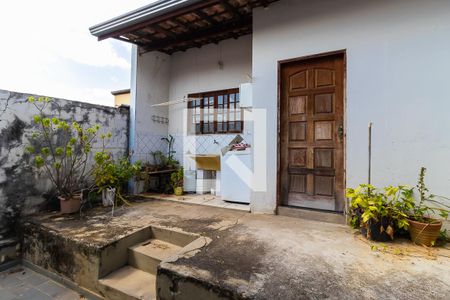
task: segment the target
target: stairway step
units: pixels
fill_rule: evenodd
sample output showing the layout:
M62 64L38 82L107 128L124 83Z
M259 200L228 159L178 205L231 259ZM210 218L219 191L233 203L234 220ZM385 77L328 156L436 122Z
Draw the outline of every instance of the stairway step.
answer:
M135 246L129 248L128 264L136 268L149 273L156 275L157 269L158 264L162 261L177 253L182 247L157 239L151 239L146 241Z
M100 286L106 299L115 300L135 300L137 299L152 300L156 299L156 276L132 267L130 266L125 266L99 280Z

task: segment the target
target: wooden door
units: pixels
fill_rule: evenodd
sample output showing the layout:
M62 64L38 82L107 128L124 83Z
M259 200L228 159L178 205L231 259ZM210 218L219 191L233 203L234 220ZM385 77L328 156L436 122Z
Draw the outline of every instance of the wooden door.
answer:
M344 111L343 91L344 79L344 57L342 53L333 55L307 59L281 64L280 134L280 164L279 189L281 201L284 205L340 211L344 210L344 121L343 117Z

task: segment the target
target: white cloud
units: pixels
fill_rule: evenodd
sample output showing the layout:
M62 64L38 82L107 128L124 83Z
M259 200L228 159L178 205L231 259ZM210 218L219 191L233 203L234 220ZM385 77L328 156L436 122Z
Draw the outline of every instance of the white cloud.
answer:
M89 27L128 11L147 4L154 1L148 0L102 0L90 1L86 0L72 1L46 0L34 1L17 1L1 1L0 6L1 15L0 22L0 88L48 95L82 101L87 101L110 105L113 99L109 91L129 87L130 57L131 46L124 43L126 51L118 51L118 42L111 40L99 41L89 33ZM84 80L92 75L87 72L89 66L94 67L98 74L103 70L107 75L101 78L94 77L89 81Z
M130 64L129 60L119 56L113 47L111 39L103 42L97 42L96 40L81 34L74 34L63 43L59 44L57 48L53 50L55 54L78 63L94 66L102 67L106 66L119 67L128 70L130 69ZM127 48L130 49L129 45Z

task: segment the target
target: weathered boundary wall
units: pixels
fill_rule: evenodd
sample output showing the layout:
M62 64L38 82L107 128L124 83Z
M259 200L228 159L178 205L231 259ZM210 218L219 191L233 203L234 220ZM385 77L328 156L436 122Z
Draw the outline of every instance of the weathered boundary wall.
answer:
M44 202L43 196L51 187L50 182L45 179L45 175L37 175L30 165L24 150L28 143L28 137L33 125L32 118L38 111L33 105L27 102L28 96L33 96L37 99L40 96L0 90L0 265L9 255L2 253L7 248L9 253L13 252L11 248L14 244L17 233L16 228L18 222L23 217L39 210ZM52 103L46 108L45 113L67 121L75 121L85 126L97 124L101 126L100 132L111 132L113 136L108 144L108 148L117 158L126 154L128 150L129 110L125 108L116 108L49 97ZM93 149L100 148L99 143Z

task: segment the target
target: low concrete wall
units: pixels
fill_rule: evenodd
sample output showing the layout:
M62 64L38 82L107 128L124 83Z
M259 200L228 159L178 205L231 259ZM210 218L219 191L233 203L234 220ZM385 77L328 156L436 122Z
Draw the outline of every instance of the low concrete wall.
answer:
M44 176L38 176L31 168L24 150L28 142L28 135L34 125L31 121L37 110L33 105L27 102L28 96L40 96L0 90L0 247L5 239L9 241L17 235L16 228L17 223L25 216L35 212L41 208L45 201L43 196L52 186ZM116 158L128 152L128 136L129 114L128 109L120 109L61 99L51 98L53 100L44 113L66 120L72 120L88 125L100 124L102 132L111 132L113 136L108 146ZM0 264L12 255L3 255L0 248ZM98 149L100 145L93 146ZM8 242L9 248L12 242Z
M188 300L192 299L201 300L241 300L252 299L239 294L234 291L225 288L216 284L198 279L193 276L184 276L164 267L164 263L161 264L163 265L158 268L157 285L158 296L160 300Z
M83 244L67 238L63 235L59 234L53 230L49 230L33 223L29 223L24 226L23 239L23 259L26 261L65 278L92 292L98 292L97 282L100 264L100 257L101 249L97 247Z

